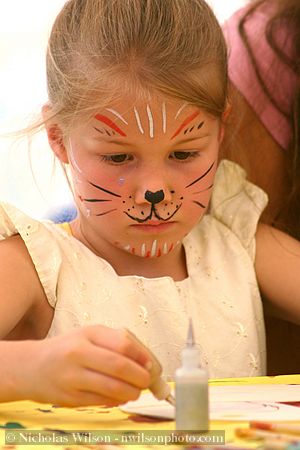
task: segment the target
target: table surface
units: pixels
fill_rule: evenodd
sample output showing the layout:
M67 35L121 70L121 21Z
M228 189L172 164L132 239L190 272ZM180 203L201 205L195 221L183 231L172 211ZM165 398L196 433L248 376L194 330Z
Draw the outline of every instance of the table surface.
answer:
M144 449L151 448L159 450L165 445L106 445L97 443L97 431L102 431L102 439L104 439L106 430L122 435L128 431L138 434L145 430L149 433L153 430L157 433L161 430L174 430L174 421L167 421L126 414L118 408L92 407L65 408L47 404L41 404L29 401L20 401L0 404L0 448L5 450L18 448L39 450L45 447L48 450L70 450L91 448L98 450L130 449ZM209 381L211 385L272 384L300 384L300 375L281 375L283 376L213 380ZM37 445L33 442L24 446L14 445L15 428L19 432L26 432L30 434L32 430L47 430L55 441L56 445ZM238 441L234 436L234 428L239 427L247 427L249 423L231 421L225 422L211 421L210 430L225 430L226 443L233 442L233 445L247 447L244 442ZM87 432L80 445L70 445L66 431L74 432L81 431ZM179 449L178 445L168 445L168 449ZM257 448L257 443L248 444L248 448ZM11 443L4 440L11 432ZM45 442L39 440L39 444Z

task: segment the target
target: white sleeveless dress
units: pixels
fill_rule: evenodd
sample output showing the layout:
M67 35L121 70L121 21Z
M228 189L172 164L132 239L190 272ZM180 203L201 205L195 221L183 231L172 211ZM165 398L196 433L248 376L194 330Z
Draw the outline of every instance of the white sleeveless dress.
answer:
M65 333L72 328L95 324L101 324L115 328L126 327L138 336L156 355L163 365L164 375L167 380L173 379L174 372L180 363L180 352L185 343L189 316L193 319L196 342L201 352L202 362L208 369L211 378L253 376L264 375L266 370L266 356L263 311L254 268L255 248L255 235L258 220L267 202L267 196L261 189L246 181L244 171L234 163L223 161L218 168L209 212L183 241L187 260L188 278L178 282L169 277L148 279L140 276L118 276L111 265L105 260L97 256L61 227L53 223L37 221L10 205L0 204L0 239L19 233L24 240L35 266L50 305L56 310L47 337Z

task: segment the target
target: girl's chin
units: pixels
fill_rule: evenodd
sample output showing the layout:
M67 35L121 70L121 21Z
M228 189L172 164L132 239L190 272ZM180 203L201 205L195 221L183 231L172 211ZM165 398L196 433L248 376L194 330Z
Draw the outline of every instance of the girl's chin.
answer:
M166 255L170 253L174 248L180 244L180 240L175 242L155 239L147 241L134 245L129 244L122 246L123 250L133 255L145 258L154 258Z

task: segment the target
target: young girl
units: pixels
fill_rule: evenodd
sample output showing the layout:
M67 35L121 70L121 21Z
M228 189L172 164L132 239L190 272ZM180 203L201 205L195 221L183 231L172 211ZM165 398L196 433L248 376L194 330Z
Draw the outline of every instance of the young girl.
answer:
M0 397L3 401L27 398L65 405L118 404L137 397L141 389L150 385L150 354L123 329L128 328L161 360L166 378L172 378L185 342L189 316L193 318L196 341L211 377L226 377L260 375L265 373L265 336L259 286L274 312L300 322L299 243L280 232L256 224L268 200L263 191L246 181L244 172L235 164L224 161L218 168L218 153L228 108L226 48L220 28L210 8L201 0L69 0L57 18L50 38L47 59L49 103L42 109L50 146L61 162L69 167L78 216L69 227L35 221L9 205L1 206L0 283L1 382Z

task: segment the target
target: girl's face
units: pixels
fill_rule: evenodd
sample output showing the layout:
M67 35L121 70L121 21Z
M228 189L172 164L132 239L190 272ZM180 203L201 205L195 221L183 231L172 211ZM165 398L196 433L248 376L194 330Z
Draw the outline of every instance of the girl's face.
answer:
M178 100L172 100L158 96L148 101L137 101L133 106L127 98L98 112L90 123L77 128L70 136L68 146L68 157L74 185L74 193L83 226L88 228L107 244L143 258L161 257L172 251L201 218L207 210L211 194L217 164L218 152L222 132L219 121L202 110Z

